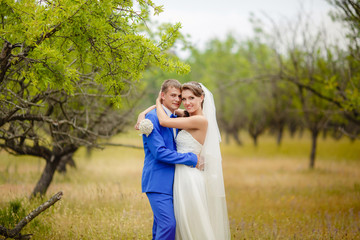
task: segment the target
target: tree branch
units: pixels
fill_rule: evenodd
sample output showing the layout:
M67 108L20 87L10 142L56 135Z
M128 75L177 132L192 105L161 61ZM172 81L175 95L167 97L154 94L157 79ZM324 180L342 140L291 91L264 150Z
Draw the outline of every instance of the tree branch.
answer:
M20 232L27 224L39 215L39 214L47 209L61 199L61 198L63 194L61 191L57 193L46 202L44 203L34 210L19 222L14 228L10 230L0 225L0 235L4 236L5 238L24 239L30 239L30 238L32 234L30 234L22 235Z

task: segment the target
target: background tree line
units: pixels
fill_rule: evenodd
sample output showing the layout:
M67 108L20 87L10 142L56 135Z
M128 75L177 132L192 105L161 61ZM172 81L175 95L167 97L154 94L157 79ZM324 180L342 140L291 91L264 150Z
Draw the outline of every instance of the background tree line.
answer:
M132 1L79 1L59 0L55 1L5 0L0 3L0 46L2 46L0 58L0 147L12 154L36 156L45 160L46 164L41 176L31 195L44 194L51 182L56 170L64 171L67 163L75 164L72 156L82 146L90 148L103 146L101 139L108 139L134 124L134 113L154 102L162 81L168 78L175 78L183 82L193 80L202 82L214 92L220 128L227 141L234 139L238 145L242 144L240 133L246 130L257 146L259 136L269 130L280 145L285 129L293 135L307 130L311 132L312 148L310 155L310 168L315 167L316 143L320 133L338 138L345 135L354 141L360 134L359 59L359 41L360 5L358 1L328 1L334 6L333 19L344 24L347 30L346 45L340 46L328 40L326 29L319 27L314 31L310 28L312 20L300 12L298 20L288 22L285 27L274 22L268 27L253 15L254 36L247 39L238 39L229 34L225 40L215 39L209 41L205 49L200 50L189 46L179 32L180 24L155 26L151 23L150 13L159 14L163 9L150 1L137 1L138 10ZM184 61L179 61L171 48L180 40L190 51L190 56Z
M314 23L309 13L302 9L297 17L293 19L289 19L284 23L278 23L269 18L264 22L252 15L250 20L253 25L254 36L246 39L238 39L230 33L224 40L216 39L210 40L204 49L191 48L191 54L186 61L191 67L191 72L187 75L181 77L160 72L156 75L153 71L145 81L151 83L148 87L154 86L158 88L162 80L171 77L179 79L183 82L193 80L201 82L208 86L214 93L217 106L218 121L222 132L227 142L232 138L237 144L242 145L240 133L245 130L252 138L256 147L259 136L267 131L274 135L280 146L284 130L288 130L293 137L295 133L301 134L305 131L310 132L311 140L311 151L309 155L309 167L314 169L316 156L317 140L321 134L325 137L329 135L336 139L346 136L353 141L359 137L360 129L360 118L359 41L360 5L359 1L343 0L345 1L327 1L334 6L334 10L331 14L334 20L341 24L345 32L345 36L331 37L331 30L324 27L319 23ZM154 95L149 95L148 101L153 101ZM156 90L147 89L155 94Z

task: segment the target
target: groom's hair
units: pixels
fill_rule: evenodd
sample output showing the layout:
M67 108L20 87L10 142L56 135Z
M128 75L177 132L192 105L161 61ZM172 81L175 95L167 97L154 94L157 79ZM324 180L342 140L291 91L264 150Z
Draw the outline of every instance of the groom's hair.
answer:
M166 93L168 91L169 87L173 87L179 89L181 89L182 85L181 84L178 80L174 79L168 79L164 81L161 87L161 92L162 92Z

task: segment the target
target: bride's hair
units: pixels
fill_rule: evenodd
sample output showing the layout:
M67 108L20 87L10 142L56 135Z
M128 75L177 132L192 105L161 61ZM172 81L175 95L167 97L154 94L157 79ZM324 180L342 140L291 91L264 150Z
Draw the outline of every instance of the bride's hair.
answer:
M185 83L182 86L181 91L185 90L189 90L197 97L205 96L205 95L204 91L199 83L194 81L189 82ZM204 99L201 104L202 109L203 107Z

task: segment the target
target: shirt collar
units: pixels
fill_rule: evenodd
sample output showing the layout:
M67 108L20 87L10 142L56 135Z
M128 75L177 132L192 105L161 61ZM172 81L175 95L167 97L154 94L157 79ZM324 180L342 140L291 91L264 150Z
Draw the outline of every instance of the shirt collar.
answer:
M172 112L171 114L171 111L162 104L163 107L165 111L168 116L171 116Z

